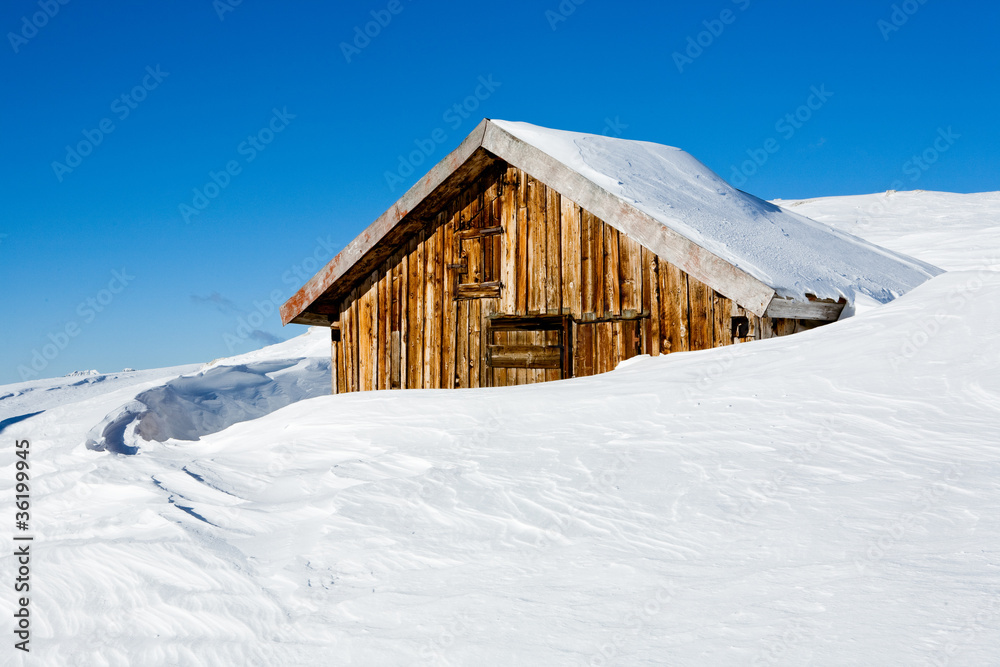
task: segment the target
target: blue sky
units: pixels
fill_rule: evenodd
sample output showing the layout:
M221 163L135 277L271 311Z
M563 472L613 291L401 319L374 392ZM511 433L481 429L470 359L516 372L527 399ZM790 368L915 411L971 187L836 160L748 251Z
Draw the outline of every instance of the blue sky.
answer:
M438 5L420 0L267 3L260 0L190 0L150 3L9 0L0 11L3 139L0 263L3 314L0 384L93 368L104 371L198 362L245 351L300 333L300 326L281 327L275 307L487 116L681 146L740 188L768 199L868 193L892 188L974 192L1000 189L1000 131L996 122L1000 57L994 33L1000 21L997 3L928 1L811 3L738 0L690 3L605 2L601 0ZM422 148L427 157L410 172L407 156Z

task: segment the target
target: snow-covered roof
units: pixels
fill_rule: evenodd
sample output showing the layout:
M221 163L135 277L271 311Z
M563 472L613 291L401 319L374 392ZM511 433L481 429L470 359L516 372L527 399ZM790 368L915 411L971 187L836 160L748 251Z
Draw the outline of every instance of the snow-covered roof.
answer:
M401 236L399 226L449 196L497 158L523 170L699 280L758 315L779 315L793 305L826 299L843 300L854 306L863 301L886 303L940 273L942 269L873 244L740 191L683 150L654 143L550 129L521 122L484 120L471 134L282 307L284 323L323 324L331 302L392 251Z
M698 160L681 149L654 143L549 129L525 123L494 120L497 126L559 161L577 173L671 229L774 289L778 296L800 299L810 294L820 298L845 298L852 304L860 294L884 304L943 271L937 267L888 250L737 190Z

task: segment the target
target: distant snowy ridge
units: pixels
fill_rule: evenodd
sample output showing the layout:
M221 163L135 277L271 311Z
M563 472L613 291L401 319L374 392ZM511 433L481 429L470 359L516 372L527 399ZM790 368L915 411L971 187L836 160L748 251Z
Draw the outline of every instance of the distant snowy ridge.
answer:
M1000 192L963 194L917 190L795 200L777 200L773 203L882 246L933 264L950 271L983 269L1000 271Z
M268 353L258 351L212 362L195 373L181 376L144 391L108 415L87 434L85 446L89 449L135 455L145 443L171 440L196 440L204 435L220 431L235 423L255 419L300 400L330 393L329 332L315 327L295 339L266 348Z

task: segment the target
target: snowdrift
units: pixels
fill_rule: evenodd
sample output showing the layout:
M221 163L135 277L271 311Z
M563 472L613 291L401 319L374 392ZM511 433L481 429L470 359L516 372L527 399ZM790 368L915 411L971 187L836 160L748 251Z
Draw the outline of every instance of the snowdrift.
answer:
M32 440L33 633L31 657L10 654L10 664L107 665L551 665L994 664L1000 628L1000 350L1000 272L1000 196L917 192L788 203L829 224L952 270L879 309L805 333L722 349L631 360L609 375L499 390L383 392L328 396L328 332L317 329L282 344L207 365L27 382L0 388L1 497L13 499L13 439ZM11 554L0 557L8 573L16 566ZM108 454L138 447L139 457Z
M190 441L144 442L140 457L108 456L79 447L81 432L125 400L118 394L58 406L13 427L35 442L38 467L37 635L34 659L46 664L114 665L515 664L547 665L990 664L1000 629L1000 443L1000 350L991 344L1000 325L1000 273L946 273L876 311L794 336L727 348L633 360L611 374L556 383L499 389L379 392L310 398ZM226 360L221 367L289 358L287 351L264 348L251 359ZM204 374L198 382L224 381L229 373Z
M196 373L181 376L144 391L108 415L87 434L86 446L90 449L125 454L137 454L143 441L196 440L204 435L217 432L233 424L257 418L302 399L328 394L330 389L329 331L313 329L299 339L269 347L266 359L259 351L214 362Z

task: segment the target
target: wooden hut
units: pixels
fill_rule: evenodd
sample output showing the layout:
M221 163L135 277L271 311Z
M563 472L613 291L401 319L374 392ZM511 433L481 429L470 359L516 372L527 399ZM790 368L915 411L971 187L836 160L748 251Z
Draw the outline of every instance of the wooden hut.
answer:
M471 134L282 306L282 322L331 327L334 393L386 389L508 386L607 372L629 357L711 348L792 333L837 320L859 292L883 302L933 276L933 268L896 255L735 190L685 152L661 145L545 129L523 123L483 120Z

